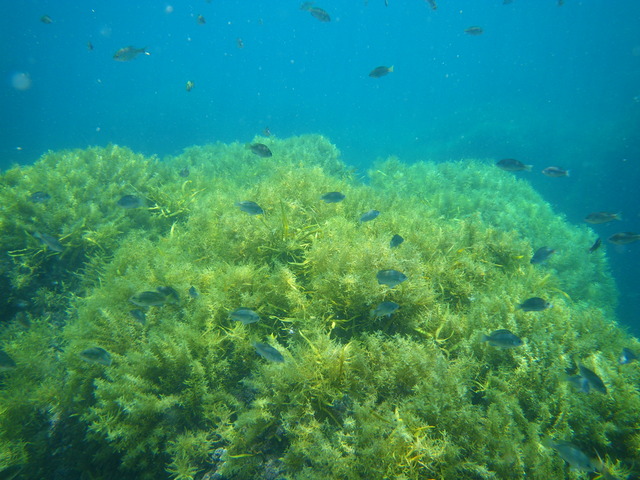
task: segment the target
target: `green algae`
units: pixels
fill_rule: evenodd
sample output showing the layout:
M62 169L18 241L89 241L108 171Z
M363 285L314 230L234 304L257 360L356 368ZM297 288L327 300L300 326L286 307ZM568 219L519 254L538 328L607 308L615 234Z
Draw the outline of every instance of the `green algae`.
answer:
M16 298L36 290L40 307L26 311L32 319L29 329L14 319L0 331L0 344L19 367L0 376L0 471L18 469L18 478L37 478L47 471L67 471L79 478L152 478L198 479L214 470L228 478L566 479L579 477L543 442L547 438L571 441L593 457L600 455L615 472L634 467L640 442L640 398L636 389L640 376L636 365L619 366L615 361L622 347L640 348L613 320L616 294L604 254L586 255L583 248L594 236L588 229L567 224L525 183L478 161L406 166L394 158L376 165L366 186L339 159L339 151L322 136L308 135L286 139L256 139L273 150L273 158L259 158L239 143L188 148L182 155L159 162L118 147L48 154L33 166L12 169L1 176L4 209L0 219L7 232L0 242L15 255L2 273ZM132 294L169 285L181 296L178 302L148 309L144 326L130 316ZM600 374L610 393L578 394L565 379L580 363ZM70 239L61 255L38 251L27 232L45 225L49 233ZM508 328L524 340L524 345L507 351L490 347L480 338L497 328ZM392 290L376 281L377 271L392 268L402 271L409 279ZM96 346L111 353L112 366L85 363L78 353ZM521 312L516 305L535 294L556 305L545 312ZM256 354L252 342L265 342L284 354L284 363L269 363ZM120 195L132 193L147 199L147 208L125 211L114 206ZM532 252L544 244L562 251L545 266L529 264ZM240 306L258 312L261 322L247 325L231 321L227 314ZM400 308L391 318L373 319L369 312L384 299L399 303ZM28 204L29 193L47 190L61 204ZM244 199L263 206L265 215L249 216L233 206ZM77 279L54 289L47 283L53 263L62 277ZM347 195L342 203L326 204L320 197L331 190ZM359 215L374 208L383 212L376 220L361 225ZM406 238L398 249L388 246L394 232ZM227 449L220 461L211 460L217 448ZM200 294L194 299L186 293L192 285ZM64 313L63 321L52 318L51 310ZM191 172L187 179L177 173L186 166Z

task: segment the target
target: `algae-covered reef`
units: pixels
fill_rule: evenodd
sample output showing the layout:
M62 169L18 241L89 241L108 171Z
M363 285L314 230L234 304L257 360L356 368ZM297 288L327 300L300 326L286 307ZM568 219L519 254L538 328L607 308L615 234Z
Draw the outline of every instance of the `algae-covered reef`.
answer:
M0 348L15 362L0 371L0 472L13 478L250 479L524 479L625 478L637 466L640 443L640 372L636 362L620 366L617 358L624 347L639 352L640 344L618 327L611 315L616 295L604 252L585 253L593 234L558 217L526 183L479 161L406 165L392 158L375 166L364 183L340 160L338 150L321 136L310 135L286 139L260 139L274 154L262 159L240 144L193 147L173 159L146 159L120 147L48 154L33 166L16 168L2 174L2 246L8 253L2 280L17 299L31 291L42 300L4 309ZM550 445L564 440L591 459L592 468L574 471ZM506 328L523 340L516 348L497 348L482 336ZM606 385L587 393L573 386L586 367ZM59 236L63 251L44 249L33 240L33 231ZM542 245L561 250L544 265L531 265L531 254ZM531 313L517 307L530 296L553 302L553 308ZM118 208L121 194L145 199L137 208ZM379 271L402 271L403 282L379 282ZM46 191L62 205L28 200L34 191ZM389 315L372 313L384 302L396 302L400 307ZM320 196L337 190L346 196L342 202L326 203ZM236 310L243 307L257 314L239 322ZM362 214L378 209L379 217L363 223ZM265 213L258 214L242 202L256 202ZM405 239L398 247L389 245L395 233ZM45 305L56 302L55 322ZM74 279L51 285L57 277Z

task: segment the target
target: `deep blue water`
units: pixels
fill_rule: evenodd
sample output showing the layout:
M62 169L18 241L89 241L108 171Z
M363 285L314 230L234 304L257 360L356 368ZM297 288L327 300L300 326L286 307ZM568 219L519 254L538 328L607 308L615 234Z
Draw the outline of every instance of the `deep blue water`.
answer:
M394 154L406 161L513 157L535 165L536 173L528 176L536 189L572 222L581 223L585 214L598 209L622 212L624 221L595 228L603 237L620 230L640 232L640 1L568 0L560 8L555 0L516 0L505 6L502 0L441 0L436 11L420 0L368 0L319 0L316 5L328 11L333 21L324 24L299 8L301 1L200 0L196 1L44 1L0 2L0 167L34 161L46 150L116 143L146 154L177 154L186 146L217 141L249 141L267 126L279 137L308 133L324 133L342 150L345 161L365 169L375 159ZM623 298L618 318L640 334L640 242L622 248L606 246ZM127 45L147 47L150 54L128 62L113 61L113 52ZM571 170L571 178L551 179L538 174L547 165L560 165ZM380 79L368 78L369 71L378 65L394 66L394 72ZM463 31L472 24L484 28L482 36L470 36ZM40 22L42 15L50 15L53 24ZM191 92L185 90L187 80L196 84ZM207 23L198 25L196 15L203 15Z

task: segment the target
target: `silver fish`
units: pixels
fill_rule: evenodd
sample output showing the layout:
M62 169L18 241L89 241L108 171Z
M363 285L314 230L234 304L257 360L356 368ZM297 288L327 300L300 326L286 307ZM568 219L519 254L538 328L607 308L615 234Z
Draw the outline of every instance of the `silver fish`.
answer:
M270 345L258 342L254 342L253 345L259 355L268 360L277 363L284 363L284 358L280 352L276 349Z
M245 325L258 322L260 319L259 315L251 309L240 307L229 313L229 318L235 321L238 321Z
M523 341L517 336L510 331L506 329L500 329L493 332L488 335L483 335L482 340L488 342L492 346L503 348L512 348L517 347L523 344Z

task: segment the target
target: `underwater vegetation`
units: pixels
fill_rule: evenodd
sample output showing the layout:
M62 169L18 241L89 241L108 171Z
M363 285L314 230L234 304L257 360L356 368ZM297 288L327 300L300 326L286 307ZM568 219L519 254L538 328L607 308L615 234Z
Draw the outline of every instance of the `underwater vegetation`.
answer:
M47 154L32 166L13 168L0 176L2 247L7 254L0 277L8 292L0 333L0 474L11 478L122 479L437 479L441 480L623 478L638 474L640 441L640 370L633 353L640 353L640 344L614 322L616 292L604 252L586 253L595 236L588 228L565 223L526 183L481 161L407 165L394 158L376 164L365 184L340 160L339 150L321 135L288 138L255 138L273 154L261 157L240 143L191 147L181 155L158 161L116 146ZM53 236L64 247L59 252L32 237L35 231ZM531 264L533 253L544 246L557 251L544 262ZM551 305L542 309L524 309L519 306L538 297ZM631 354L624 363L617 361L625 347ZM364 221L361 216L373 210L380 213Z

